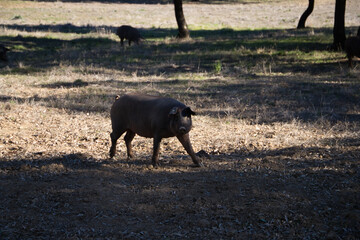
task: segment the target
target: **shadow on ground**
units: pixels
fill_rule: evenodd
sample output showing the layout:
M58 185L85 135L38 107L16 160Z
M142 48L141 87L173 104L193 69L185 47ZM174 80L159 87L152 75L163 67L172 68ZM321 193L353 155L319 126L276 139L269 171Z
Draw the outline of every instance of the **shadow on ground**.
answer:
M51 237L60 238L126 238L147 239L172 238L211 238L215 236L221 236L225 238L326 238L333 235L339 238L356 238L359 233L359 176L359 151L349 152L333 148L319 149L310 149L296 147L270 152L251 152L244 155L238 153L214 156L206 162L207 167L200 169L188 168L189 161L167 163L158 169L148 168L150 162L145 159L136 159L134 164L121 161L95 159L83 154L69 154L56 157L35 156L35 159L10 160L0 159L0 213L2 217L0 221L0 230L3 238Z
M244 63L249 67L254 66L259 63L267 62L282 63L287 51L299 51L305 53L311 51L326 51L329 44L316 37L309 36L309 32L321 35L329 33L330 29L298 30L289 29L275 30L236 31L231 29L190 31L194 40L184 41L173 40L166 42L162 41L167 37L175 37L177 31L173 29L139 29L147 40L139 46L121 48L119 42L108 38L86 36L69 40L20 36L14 37L4 36L0 37L0 41L13 50L9 55L10 60L8 65L12 68L12 73L25 74L29 72L43 71L61 63L76 66L83 64L106 69L123 69L128 72L138 71L150 75L158 72L203 71L213 70L213 64L217 61L227 64L228 68L236 67L238 63ZM75 33L106 32L110 33L115 31L114 26L75 26L71 24L63 25L40 25L36 26L22 25L2 25L6 28L29 32L36 31L48 31L66 33ZM317 64L309 67L308 63L292 64L288 62L287 65L298 67L300 71L307 69L316 69ZM28 70L16 68L19 62L26 66ZM258 49L271 49L271 52L258 51ZM276 72L278 64L273 64ZM169 66L179 66L176 68L169 68ZM281 71L287 71L286 67ZM325 70L331 70L331 66Z
M95 112L107 114L116 96L127 93L127 89L136 89L140 92L158 95L159 88L167 90L161 96L173 97L187 103L201 115L208 115L216 118L230 116L246 120L257 124L281 122L290 122L295 119L305 122L327 121L331 123L344 122L360 122L360 115L352 111L359 108L360 98L360 84L356 82L330 83L327 76L317 78L316 82L310 82L305 79L301 79L288 76L280 77L271 77L251 76L251 80L242 81L235 79L233 83L216 77L209 79L201 80L199 84L195 81L191 82L185 79L163 80L163 79L147 81L125 81L112 79L101 81L88 82L79 78L73 82L55 82L48 84L41 84L34 86L38 88L59 89L77 89L81 91L70 91L66 96L53 94L52 96L43 98L36 95L27 98L23 98L6 95L0 95L0 102L35 103L50 107L83 112ZM147 89L148 85L152 87Z
M65 109L72 111L95 112L107 112L115 96L124 93L128 90L157 94L160 88L165 95L190 103L202 114L218 117L230 115L257 123L287 122L296 119L308 122L321 120L351 122L359 122L360 117L357 111L360 101L360 86L356 76L352 76L340 67L346 62L339 63L340 59L330 59L326 62L306 61L306 54L314 51L318 54L328 54L326 38L332 31L328 28L299 30L289 29L270 30L238 31L230 29L192 31L193 39L185 41L170 40L166 41L154 40L155 36L162 38L171 35L174 29L141 29L149 40L138 46L121 48L119 42L105 37L95 38L87 36L70 40L55 39L19 36L15 37L1 36L0 40L13 49L9 54L10 62L8 67L1 69L0 75L25 75L45 72L60 65L71 66L74 72L78 71L84 74L107 74L113 71L120 71L129 77L129 81L114 79L105 79L101 81L87 81L83 79L75 79L71 82L55 82L48 84L36 84L32 87L55 89L63 88L68 89L77 88L83 91L60 96L55 94L50 97L42 98L36 95L26 98L21 98L5 95L1 96L0 101L38 102L47 106ZM109 31L113 30L111 26L76 26L68 25L41 26L13 25L4 27L28 31L55 31L77 33L97 32L100 28ZM214 72L214 65L218 62L221 68L221 75L216 74L201 80L194 80L180 76L185 74ZM151 81L138 80L133 74L142 78L152 76ZM157 79L153 76L166 76L170 80ZM336 76L346 80L339 82ZM304 60L296 54L305 55ZM220 77L226 76L227 80Z
M176 29L140 29L146 40L139 46L121 48L119 41L104 37L91 37L87 35L69 40L20 36L14 37L4 36L0 37L0 41L13 50L9 54L8 71L1 71L0 74L25 74L42 72L59 65L70 65L74 67L89 66L100 69L99 72L107 70L122 70L129 74L136 72L142 75L166 74L170 75L185 72L209 72L214 71L214 64L219 62L230 72L243 71L247 72L254 68L263 71L268 67L275 72L287 73L292 72L327 73L336 70L341 59L331 59L327 62L314 62L305 59L313 57L309 53L315 51L328 53L329 42L327 36L333 31L329 28L299 30L293 29L265 30L235 30L231 29L209 30L201 30L191 31L193 39L185 41L178 41L174 37L167 41L165 39L176 36ZM115 31L115 26L77 26L70 24L63 25L5 25L1 27L28 32L49 31L54 32L83 34L104 32L111 33ZM299 55L304 57L303 61Z

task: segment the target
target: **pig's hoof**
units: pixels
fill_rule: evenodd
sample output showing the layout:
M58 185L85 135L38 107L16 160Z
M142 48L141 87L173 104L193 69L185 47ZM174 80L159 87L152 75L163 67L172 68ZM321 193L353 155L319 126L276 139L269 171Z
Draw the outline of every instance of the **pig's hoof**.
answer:
M152 164L153 168L157 169L160 165L158 162L153 162Z
M115 153L114 152L110 152L109 155L110 159L112 159L115 155Z
M113 150L115 149L110 149L109 153L109 157L112 158L114 157L116 151Z
M197 157L202 158L211 159L210 155L205 151L203 150L201 150L195 154Z
M195 162L194 167L204 167L204 164L201 162L197 163L196 164Z

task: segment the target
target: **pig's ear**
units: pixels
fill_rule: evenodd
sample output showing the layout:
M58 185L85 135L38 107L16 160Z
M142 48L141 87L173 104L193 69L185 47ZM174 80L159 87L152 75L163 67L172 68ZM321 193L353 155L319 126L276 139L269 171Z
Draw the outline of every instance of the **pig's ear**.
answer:
M169 116L173 116L177 114L178 110L178 107L174 107L170 110L169 115Z
M196 113L192 111L190 107L185 107L187 108L183 109L182 114L183 116L187 116L188 117L192 115L196 115Z

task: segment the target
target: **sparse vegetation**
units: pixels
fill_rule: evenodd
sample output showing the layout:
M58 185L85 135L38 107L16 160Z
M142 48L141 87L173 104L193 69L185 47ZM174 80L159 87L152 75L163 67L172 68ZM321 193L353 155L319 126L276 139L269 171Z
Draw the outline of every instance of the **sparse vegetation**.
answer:
M359 235L360 105L360 82L359 61L354 59L354 69L348 69L345 53L328 51L332 38L333 1L319 0L307 24L310 28L295 31L297 21L308 1L272 1L248 4L234 3L230 4L184 3L184 13L190 28L191 39L178 42L176 38L177 28L173 13L173 5L59 2L0 1L0 42L11 48L8 63L0 63L0 236L5 239L49 238L126 239L328 239L355 239ZM108 158L111 128L109 112L115 96L129 92L139 92L172 97L185 103L198 113L193 119L193 129L190 134L195 152L204 149L212 158L203 160L206 167L199 169L189 168L191 160L176 139L164 139L161 145L160 158L161 168L154 169L151 165L152 140L135 136L133 143L135 159L126 160L126 145L119 140L119 153L112 161ZM123 24L130 24L140 29L146 40L142 45L121 48L114 29ZM347 28L355 33L359 20L359 5L356 0L347 0Z
M222 68L222 64L220 60L216 60L214 64L214 72L218 74L221 72Z

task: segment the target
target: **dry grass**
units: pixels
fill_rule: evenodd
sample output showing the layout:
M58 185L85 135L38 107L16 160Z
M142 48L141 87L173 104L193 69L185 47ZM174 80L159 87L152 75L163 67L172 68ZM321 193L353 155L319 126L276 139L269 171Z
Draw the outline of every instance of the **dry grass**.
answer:
M269 2L258 4L186 4L184 10L192 30L192 39L180 42L173 38L175 24L172 5L163 5L1 1L0 6L0 41L12 47L9 64L0 63L0 223L0 238L9 239L19 238L149 239L356 239L360 228L359 195L360 123L360 83L359 64L348 70L344 53L325 51L331 42L332 8L328 0L318 1L309 25L315 28L298 31L292 30L307 1ZM191 161L176 139L163 139L160 156L161 168L153 169L150 164L152 140L138 137L133 140L135 159L126 161L124 141L118 143L119 154L112 160L108 159L110 126L109 109L116 95L134 91L174 97L186 103L196 111L191 138L196 151L205 150L212 158L203 160L207 167L199 169L190 167ZM118 39L111 32L114 27L125 22L140 28L148 41L139 46L120 48ZM347 26L354 31L359 21L359 5L354 1L347 1ZM89 12L97 18L88 18ZM214 13L210 23L209 12Z
M7 1L0 1L2 19L1 20L2 24L9 25L17 24L20 25L58 25L70 23L79 26L85 25L106 26L118 26L124 24L130 23L135 27L146 28L176 28L176 22L173 15L174 11L172 4L157 5L131 4L111 4L111 8L108 4L94 2L90 4L58 2ZM307 8L308 1L304 0L287 1L270 1L260 4L256 4L254 0L252 4L184 4L184 10L186 19L191 29L216 29L221 28L244 29L257 29L262 28L271 29L280 27L285 28L291 28L296 27L300 14ZM334 4L331 0L321 0L316 2L314 11L307 21L307 25L313 27L333 27ZM346 5L346 26L353 26L359 23L359 14L360 8L356 0L349 0ZM255 14L247 14L252 11ZM91 13L92 18L88 17Z

